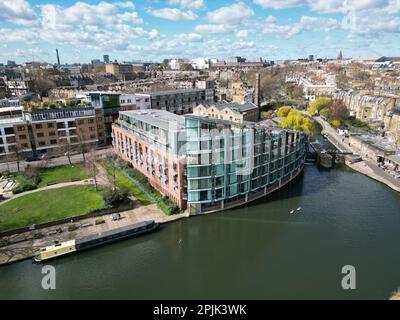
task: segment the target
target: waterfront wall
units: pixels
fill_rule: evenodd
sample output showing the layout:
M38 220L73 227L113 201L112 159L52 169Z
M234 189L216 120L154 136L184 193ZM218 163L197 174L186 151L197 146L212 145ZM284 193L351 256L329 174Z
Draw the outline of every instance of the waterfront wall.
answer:
M34 225L34 230L29 226L6 231L0 232L0 238L3 237L26 232L31 231L43 229L49 227L67 223L72 223L80 221L89 218L97 217L105 215L108 215L129 210L134 209L134 203L129 203L131 204L124 205L117 207L99 210L96 210L86 214L78 216L65 218L48 222L46 223L38 224Z

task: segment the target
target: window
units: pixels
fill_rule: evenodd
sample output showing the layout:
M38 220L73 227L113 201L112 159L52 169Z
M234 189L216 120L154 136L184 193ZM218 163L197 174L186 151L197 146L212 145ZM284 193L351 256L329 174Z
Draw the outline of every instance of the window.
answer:
M47 126L49 128L53 128L54 127L54 123L48 123Z
M55 136L56 135L55 131L50 131L49 134L49 136Z
M44 146L47 144L43 141L41 141L37 144L39 144L39 146Z
M94 123L94 119L88 119L88 123Z
M41 124L36 124L35 127L37 129L42 129L43 127L43 125Z
M57 128L60 129L65 128L65 123L64 122L60 122L58 123L57 124Z
M57 140L53 139L54 140L50 140L50 144L57 144Z
M77 121L78 125L83 125L84 124L84 120L80 119L82 120L79 120Z
M76 122L74 121L69 121L68 123L68 127L76 127Z
M37 137L44 137L44 133L43 132L39 132L38 134L37 132Z
M14 129L12 128L6 128L4 129L5 135L15 134L14 133Z
M22 132L20 131L25 131L25 127L23 126L19 126L18 129L18 131Z
M19 135L19 139L21 140L25 140L27 137L27 136L23 134L24 135Z

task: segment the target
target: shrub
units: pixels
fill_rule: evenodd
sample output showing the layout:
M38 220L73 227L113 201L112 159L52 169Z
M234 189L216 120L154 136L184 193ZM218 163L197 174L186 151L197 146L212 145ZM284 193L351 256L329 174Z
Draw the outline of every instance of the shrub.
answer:
M68 226L68 231L70 232L74 231L78 229L78 226L76 224L72 224Z
M101 218L97 218L95 221L95 225L99 225L105 223L105 220Z
M16 181L19 184L13 190L13 194L16 194L36 189L38 185L38 179L30 178L22 174L21 174L14 177Z
M118 190L114 191L110 189L106 189L102 191L102 195L105 202L108 206L116 206L120 204L125 202L128 198L129 194L128 194L127 190L122 190L116 189Z

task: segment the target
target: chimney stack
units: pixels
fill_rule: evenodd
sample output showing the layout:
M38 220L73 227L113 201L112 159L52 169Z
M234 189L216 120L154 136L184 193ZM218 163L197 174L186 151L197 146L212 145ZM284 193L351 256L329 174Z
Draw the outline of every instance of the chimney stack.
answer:
M257 72L256 77L255 91L254 100L254 104L258 106L260 109L261 103L260 84L260 74L258 73Z
M57 50L56 48L57 60L58 65L60 65L60 61L58 48Z

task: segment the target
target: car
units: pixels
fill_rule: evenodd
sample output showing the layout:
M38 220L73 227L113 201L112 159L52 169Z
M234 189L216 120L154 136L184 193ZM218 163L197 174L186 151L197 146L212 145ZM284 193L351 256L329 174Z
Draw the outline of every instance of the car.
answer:
M117 213L116 214L112 214L110 217L110 218L112 221L116 221L121 220L121 215Z

